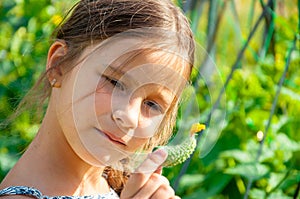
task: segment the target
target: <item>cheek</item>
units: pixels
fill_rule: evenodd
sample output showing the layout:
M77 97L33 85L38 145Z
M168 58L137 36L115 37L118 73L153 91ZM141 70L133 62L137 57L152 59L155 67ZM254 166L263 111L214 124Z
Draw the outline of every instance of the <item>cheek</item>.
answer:
M146 144L149 140L149 138L132 138L128 143L128 148L126 150L129 152L135 152L143 147L145 143Z
M111 95L108 93L95 93L95 109L96 115L100 115L108 112L111 111Z
M133 138L134 137L140 139L149 138L153 137L157 131L164 117L164 115L159 115L149 118L141 118L139 122L139 128L137 128L134 132Z

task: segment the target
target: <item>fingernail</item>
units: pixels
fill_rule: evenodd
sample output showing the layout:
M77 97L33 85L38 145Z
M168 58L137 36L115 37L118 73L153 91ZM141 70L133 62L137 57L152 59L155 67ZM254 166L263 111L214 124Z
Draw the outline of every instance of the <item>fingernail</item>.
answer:
M155 151L152 153L153 157L154 155L157 162L162 162L166 159L168 154L167 153L166 151L162 149L159 149Z

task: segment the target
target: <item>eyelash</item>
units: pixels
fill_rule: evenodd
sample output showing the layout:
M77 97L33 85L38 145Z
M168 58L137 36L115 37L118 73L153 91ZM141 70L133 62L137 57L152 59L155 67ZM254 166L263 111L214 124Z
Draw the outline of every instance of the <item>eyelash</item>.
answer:
M146 106L148 106L155 111L157 111L161 113L163 112L163 110L161 106L157 103L154 101L150 100L146 100L142 103ZM113 86L116 87L122 91L126 90L125 89L125 86L119 81L106 76L103 76L106 80L107 81Z
M113 86L121 90L122 91L126 90L125 89L125 86L119 81L115 79L110 78L106 76L103 77Z
M160 105L154 101L148 100L146 100L142 103L147 106L148 106L155 111L157 111L161 113L163 112L163 111Z

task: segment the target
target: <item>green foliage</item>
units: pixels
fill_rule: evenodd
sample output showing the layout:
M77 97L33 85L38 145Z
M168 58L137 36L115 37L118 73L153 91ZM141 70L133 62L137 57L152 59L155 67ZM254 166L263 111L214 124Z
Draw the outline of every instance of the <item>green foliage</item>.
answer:
M299 21L297 4L296 0L288 1L275 1L275 7L272 13L271 29L265 19L261 22L246 50L225 91L226 100L222 101L222 107L226 112L225 124L220 134L214 136L214 131L207 131L216 127L211 126L204 133L203 140L197 149L186 172L180 180L176 190L178 194L187 199L209 198L213 199L234 198L241 198L245 195L249 181L253 181L249 194L249 198L293 198L300 180L300 138L298 130L300 126L300 52L300 46L298 25ZM6 120L13 112L20 100L37 79L38 75L44 70L51 32L60 21L65 10L70 7L71 2L55 0L1 0L0 5L0 123ZM187 16L190 18L197 43L205 48L213 44L210 56L215 63L222 80L225 81L238 54L245 43L248 35L255 22L262 11L259 1L213 1L185 1L174 1L181 7L185 7ZM37 131L39 124L32 122L32 115L28 110L5 128L1 128L0 143L0 178L1 180L18 159ZM205 121L212 106L211 99L215 100L220 89L214 89L215 93L210 93L206 80L200 79L196 97L201 111L201 124ZM288 52L293 43L293 38L297 32L298 36L296 48L291 55L289 69L281 90L274 114L271 120L271 125L266 133L265 130L276 91L287 61ZM182 165L178 165L172 168L165 168L164 173L170 180L175 185ZM209 138L215 139L215 143L208 153L203 154L203 146ZM217 24L215 39L210 40L211 32L207 30ZM214 82L219 73L212 72L210 81ZM220 20L220 23L209 21L208 15L216 14L210 20ZM204 58L199 57L196 66L200 67ZM224 11L220 18L216 17L221 13L224 2ZM262 146L261 156L257 157L260 146ZM264 142L261 141L261 134L266 135ZM197 73L193 73L193 80L196 80ZM211 10L208 6L217 6Z
M300 84L299 79L300 74L299 39L291 57L288 73L283 84L271 123L270 128L265 132L275 94L278 88L278 83L283 73L287 60L288 52L293 43L294 36L300 32L296 28L299 21L297 13L297 1L284 2L278 1L275 6L273 26L274 31L266 31L269 44L264 43L264 30L268 27L266 23L262 22L246 50L238 68L234 71L233 76L230 80L225 92L226 100L226 125L211 151L204 158L201 154L202 146L198 147L198 152L194 155L186 173L181 178L177 191L183 198L241 198L245 195L249 181L253 181L248 198L293 198L299 183L300 165L300 137L297 136L300 122L298 115L300 110L299 103ZM223 79L225 80L252 27L243 22L252 21L253 25L261 11L259 3L251 4L251 1L231 1L225 7L226 11L220 19L221 20L215 41L216 46L213 52L213 58ZM206 29L209 9L197 3L187 13L194 21L194 17L199 10L203 9L198 21L192 23L198 23L198 28L195 34L198 44L207 45ZM209 96L205 83L200 83L198 96L199 104L202 114L207 115L212 104L205 95ZM165 173L171 180L179 177L173 173L179 173L181 167L170 169L165 169ZM262 144L260 135L267 135ZM262 151L258 159L258 151L262 145ZM215 72L211 76L218 76ZM176 185L175 180L171 182Z
M180 144L171 146L172 145L158 147L163 149L168 152L168 156L166 160L163 164L162 166L167 167L172 167L185 161L186 161L194 151L196 147L196 140L194 135L192 136L187 136Z
M28 110L12 122L6 125L7 120L13 113L18 103L34 83L45 67L48 49L50 43L48 42L54 28L62 19L62 14L65 9L70 7L71 2L66 3L62 1L19 0L18 1L2 0L0 3L0 128L1 132L0 139L0 179L2 179L8 171L14 164L35 135L39 125L32 121L33 113Z

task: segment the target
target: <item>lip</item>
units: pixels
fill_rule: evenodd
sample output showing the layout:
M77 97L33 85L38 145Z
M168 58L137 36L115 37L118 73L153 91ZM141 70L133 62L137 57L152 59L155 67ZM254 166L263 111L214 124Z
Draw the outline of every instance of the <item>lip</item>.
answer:
M110 133L99 130L101 129L95 128L96 130L108 138L111 142L125 146L126 146L126 142L120 138L117 137Z

